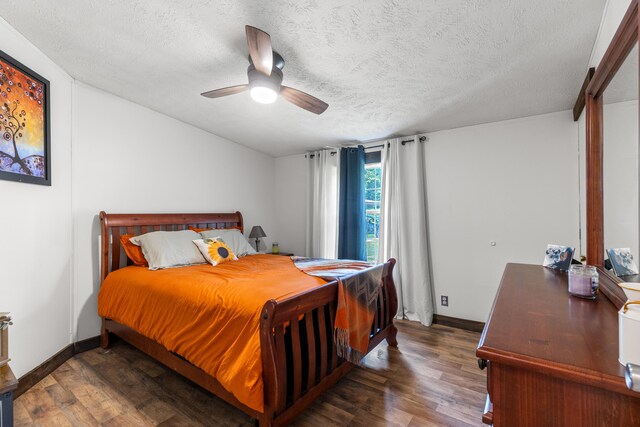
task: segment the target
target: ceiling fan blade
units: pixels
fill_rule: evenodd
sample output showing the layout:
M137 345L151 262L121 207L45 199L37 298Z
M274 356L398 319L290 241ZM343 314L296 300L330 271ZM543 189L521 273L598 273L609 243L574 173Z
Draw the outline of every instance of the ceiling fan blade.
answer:
M262 73L268 76L270 75L273 67L273 53L270 36L269 34L257 28L247 25L245 27L248 46L251 59L256 69Z
M323 113L328 108L328 104L306 93L296 89L282 85L280 91L280 95L288 101L297 106L304 109L319 115Z
M205 97L211 98L215 98L222 97L239 93L245 91L249 89L249 84L243 84L214 90L202 93L201 95Z

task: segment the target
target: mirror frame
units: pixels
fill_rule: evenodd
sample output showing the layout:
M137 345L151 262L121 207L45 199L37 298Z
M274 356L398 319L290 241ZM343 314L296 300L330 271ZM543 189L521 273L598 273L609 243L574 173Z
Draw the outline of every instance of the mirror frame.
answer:
M604 268L604 220L603 197L603 93L639 39L639 19L638 0L632 0L630 5L624 17L594 74L586 90L585 96L586 100L586 214L587 244L586 248L587 264L596 266L600 274L600 289L619 310L627 299L618 284L624 281Z

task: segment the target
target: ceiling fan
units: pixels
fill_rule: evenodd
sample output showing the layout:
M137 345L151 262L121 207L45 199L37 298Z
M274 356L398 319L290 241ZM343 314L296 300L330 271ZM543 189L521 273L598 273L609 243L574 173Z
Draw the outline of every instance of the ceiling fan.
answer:
M216 98L231 95L249 90L252 98L257 102L266 104L273 103L277 98L278 94L286 100L299 107L317 114L321 114L328 108L328 104L308 94L297 89L282 85L283 75L282 69L285 63L284 59L275 51L273 51L269 34L257 28L247 25L245 29L249 52L249 60L250 64L247 70L249 84L232 86L201 93L203 97Z

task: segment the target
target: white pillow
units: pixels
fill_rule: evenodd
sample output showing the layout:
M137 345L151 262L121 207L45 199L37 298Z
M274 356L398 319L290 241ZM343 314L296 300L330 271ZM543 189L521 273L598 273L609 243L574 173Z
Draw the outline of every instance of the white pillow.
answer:
M155 231L131 238L129 241L141 247L143 254L149 264L149 269L152 270L196 264L203 264L207 262L192 241L200 238L199 234L190 230L183 230L181 231Z
M207 230L200 233L203 239L212 238L220 238L228 245L237 257L243 257L243 256L256 254L256 252L250 244L246 237L237 229L213 229L211 230Z

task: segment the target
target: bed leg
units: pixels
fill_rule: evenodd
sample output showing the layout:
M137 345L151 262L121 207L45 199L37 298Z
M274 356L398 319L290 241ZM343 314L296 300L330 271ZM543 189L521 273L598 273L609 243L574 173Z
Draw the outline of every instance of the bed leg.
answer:
M390 330L386 338L387 341L389 345L390 346L394 347L398 347L397 336L397 328L392 323L390 326Z
M102 349L107 349L109 346L109 333L107 329L106 328L106 319L102 317L102 323L101 334L100 345Z

